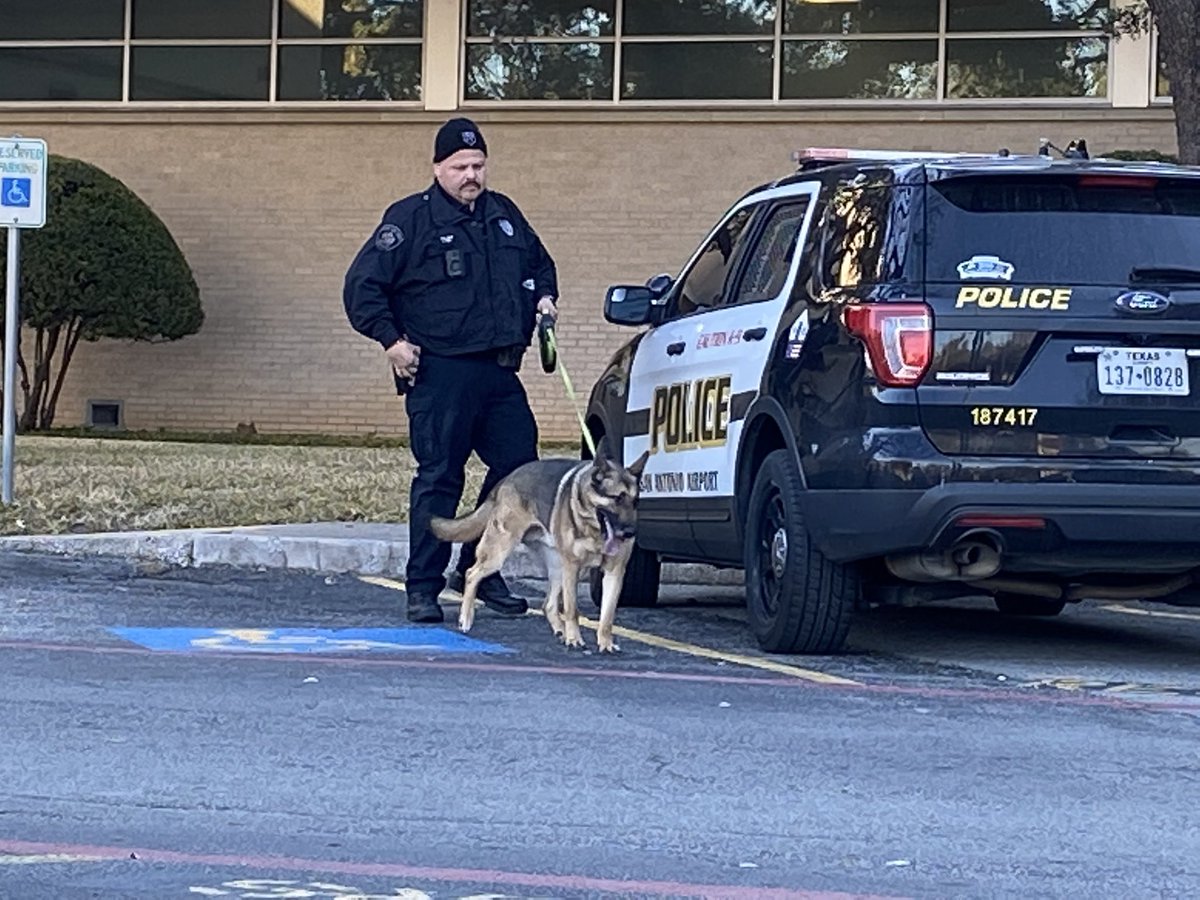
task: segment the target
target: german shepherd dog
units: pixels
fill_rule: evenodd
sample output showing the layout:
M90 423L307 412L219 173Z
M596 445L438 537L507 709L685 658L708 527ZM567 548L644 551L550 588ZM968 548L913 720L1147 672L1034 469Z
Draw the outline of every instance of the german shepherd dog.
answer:
M501 481L473 513L456 519L436 517L430 522L433 533L442 541L478 542L475 563L465 574L459 629L467 633L473 623L478 582L499 569L519 543L541 552L550 584L543 611L554 633L569 647L584 647L578 621L577 586L582 570L598 566L602 569L602 604L597 639L600 652L619 650L611 637L616 607L636 532L636 509L641 475L649 455L648 451L626 469L602 452L593 460L550 458L524 464Z

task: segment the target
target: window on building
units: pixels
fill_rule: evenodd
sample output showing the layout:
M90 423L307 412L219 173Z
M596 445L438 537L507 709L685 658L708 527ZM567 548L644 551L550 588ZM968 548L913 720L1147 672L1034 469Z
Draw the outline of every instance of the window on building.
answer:
M965 101L1013 98L1102 99L1109 94L1109 41L1101 28L1101 0L505 0L459 0L463 9L462 98L467 102L689 102ZM422 94L425 0L63 0L0 0L0 101L381 101L419 104ZM1156 96L1169 88L1158 66Z
M802 0L787 0L784 23L781 95L782 99L902 99L929 100L937 98L939 57L938 26L941 0L864 0L842 3L813 3Z
M1156 30L1154 37L1154 100L1166 100L1171 98L1171 89L1163 56L1162 47Z
M4 0L0 0L0 41L64 41L121 40L124 35L124 0Z
M289 101L314 100L357 100L420 101L424 0L281 0L278 45L278 99Z
M372 100L419 102L421 91L424 0L164 0L0 0L0 100L59 101L317 101Z
M812 101L847 100L959 100L1028 97L1051 98L1102 98L1108 95L1108 42L1096 0L703 0L609 0L596 4L575 0L467 0L465 101L560 100L603 101L679 100Z
M121 45L124 34L124 0L64 0L52 4L44 0L0 0L0 85L0 101L112 101L121 99L123 55Z

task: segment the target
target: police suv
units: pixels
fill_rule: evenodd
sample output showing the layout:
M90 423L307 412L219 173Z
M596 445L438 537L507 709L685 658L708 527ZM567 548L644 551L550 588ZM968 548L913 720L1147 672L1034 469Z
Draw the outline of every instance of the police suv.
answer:
M613 285L605 298L605 318L620 325L647 326L617 352L589 395L587 427L625 461L651 450L642 480L637 545L620 601L629 606L656 602L661 561L694 561L745 568L749 624L764 651L831 653L843 645L853 610L863 603L912 602L972 594L990 594L1003 614L1053 615L1080 599L1157 599L1182 605L1200 601L1193 586L1200 571L1200 405L1191 388L1200 352L1200 170L1170 165L1067 157L812 149L798 153L795 173L747 192L722 216L676 276L658 275L643 285Z

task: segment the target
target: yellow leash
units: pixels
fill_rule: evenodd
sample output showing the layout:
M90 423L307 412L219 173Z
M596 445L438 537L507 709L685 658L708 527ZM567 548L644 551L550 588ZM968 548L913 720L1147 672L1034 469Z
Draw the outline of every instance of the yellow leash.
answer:
M552 324L544 329L545 339L555 361L555 366L560 373L569 399L579 421L584 439L594 459L597 454L596 446L580 410L576 393L566 368L558 359L555 329Z

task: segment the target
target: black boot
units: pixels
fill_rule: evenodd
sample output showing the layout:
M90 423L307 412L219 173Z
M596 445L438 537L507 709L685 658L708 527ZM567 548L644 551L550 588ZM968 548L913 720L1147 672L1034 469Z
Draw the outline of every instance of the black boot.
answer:
M524 615L529 608L526 599L512 595L499 573L493 573L480 582L477 592L478 597L487 607L500 614L510 616ZM447 588L462 593L465 586L465 574L456 570L447 577Z
M415 594L409 594L407 598L407 617L410 622L419 623L440 623L444 621L443 611L436 599L427 595Z

